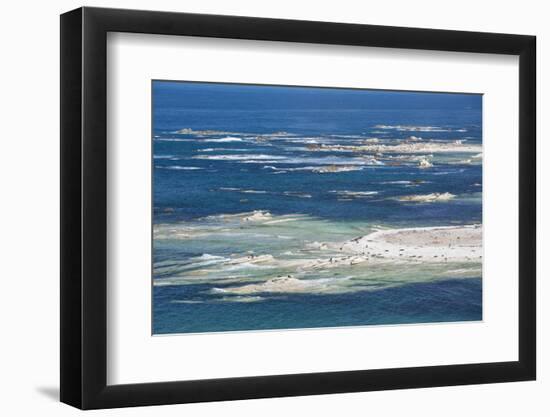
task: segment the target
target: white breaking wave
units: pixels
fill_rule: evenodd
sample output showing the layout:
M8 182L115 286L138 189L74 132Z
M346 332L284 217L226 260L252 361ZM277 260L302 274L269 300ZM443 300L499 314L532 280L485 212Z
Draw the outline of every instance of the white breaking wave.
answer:
M235 142L240 142L244 141L240 138L236 137L223 137L225 138L213 139L206 139L202 141L205 142L222 143Z
M215 259L218 260L222 260L227 259L221 256L208 254L209 253L206 253L202 255L196 258L196 259L209 260Z
M403 196L398 198L399 201L410 202L420 202L418 203L427 202L435 202L448 201L455 198L457 196L448 192L443 193L433 193L421 195L415 195Z
M418 167L422 169L425 169L433 167L433 164L426 158L424 158L419 161Z
M230 260L231 259L221 256L213 255L206 253L198 257L191 258L191 262L183 269L193 269L198 267L202 267L219 264Z
M351 197L355 197L359 198L366 197L379 194L378 193L378 191L358 191L338 190L333 190L328 192L336 194L339 196Z
M414 132L412 131L427 132L453 132L451 131L460 132L466 132L467 130L463 128L459 129L444 128L437 126L425 126L403 125L376 125L375 128L380 129L390 130L405 131L409 131Z
M312 195L307 193L296 192L292 191L285 191L284 190L283 195L288 196L302 198L312 198Z
M378 154L383 154L390 153L394 154L439 153L478 153L482 150L481 145L475 144L466 145L459 141L455 141L451 142L447 141L433 140L422 142L404 140L406 141L397 142L393 144L375 143L367 143L352 145L340 145L342 144L328 145L324 144L318 145L310 145L307 150L313 152L366 152Z
M242 148L206 148L198 150L200 152L237 152L250 151L250 149Z
M253 194L265 194L268 192L264 190L241 190L242 193Z
M251 154L229 155L225 155L219 154L221 155L198 155L193 157L193 159L217 160L226 161L236 161L259 160L283 160L287 158L283 156L278 156L262 154Z
M383 184L401 184L405 185L407 184L411 184L414 182L407 180L399 180L395 181L385 181L380 183Z
M204 169L200 167L188 166L181 166L175 165L173 166L156 166L154 167L160 169L179 170L199 170Z
M264 190L245 189L230 187L221 187L220 186L219 191L224 191L237 192L247 194L266 194L269 192Z
M279 168L267 166L267 169L271 169L275 171L274 174L286 173L289 172L302 171L325 174L330 173L346 172L353 171L357 171L365 169L367 164L359 165L355 165L347 164L349 165L339 164L333 164L331 165L309 166L290 168Z
M255 221L263 221L270 220L274 217L272 215L269 211L261 210L254 210L256 211L231 214L224 214L208 216L203 219L210 220L220 220L225 221L232 220L244 222Z
M156 138L153 140L157 141L172 142L184 142L189 141L188 139L172 138Z

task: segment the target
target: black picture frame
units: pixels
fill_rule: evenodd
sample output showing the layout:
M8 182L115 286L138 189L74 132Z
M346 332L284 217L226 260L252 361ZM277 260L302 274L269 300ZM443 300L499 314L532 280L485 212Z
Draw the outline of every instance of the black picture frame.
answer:
M61 401L82 409L89 409L276 397L533 380L536 376L536 38L531 36L304 21L83 7L61 15L61 362ZM519 361L471 364L265 376L119 385L107 385L107 180L106 41L108 32L120 32L328 44L517 55L519 59L519 327Z

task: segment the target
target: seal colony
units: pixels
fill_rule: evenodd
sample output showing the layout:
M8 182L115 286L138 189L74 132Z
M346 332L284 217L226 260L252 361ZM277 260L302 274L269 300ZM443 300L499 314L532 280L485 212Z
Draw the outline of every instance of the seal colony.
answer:
M312 261L304 261L302 265L297 265L298 272L310 269L329 269L352 266L361 264L366 268L373 264L407 263L412 265L424 263L438 264L443 263L480 263L482 258L482 229L480 225L471 226L420 228L389 230L382 230L339 244L321 243L317 244L319 249L332 250L337 249L347 255L323 258ZM312 292L321 292L327 288L325 280L303 280L290 276L270 279L263 283L227 288L218 291L236 294Z
M339 241L313 240L315 236L348 235L355 229L340 231L330 229L339 226L301 215L275 216L265 210L243 213L205 217L199 224L159 225L155 228L155 239L175 240L201 239L203 244L231 237L236 246L243 250L224 256L202 255L190 263L180 266L172 264L168 272L169 278L154 280L155 285L183 285L200 282L224 284L224 287L215 287L209 292L241 295L279 293L319 293L364 290L363 285L353 285L364 279L379 284L372 289L405 282L429 279L433 274L459 276L471 276L472 272L480 271L482 259L482 228L480 224L457 226L423 227L394 229L384 228L374 229L363 235ZM256 246L262 239L264 251L249 249ZM302 239L303 231L309 229L311 234ZM324 226L325 235L315 232ZM155 265L158 271L163 272L163 265Z

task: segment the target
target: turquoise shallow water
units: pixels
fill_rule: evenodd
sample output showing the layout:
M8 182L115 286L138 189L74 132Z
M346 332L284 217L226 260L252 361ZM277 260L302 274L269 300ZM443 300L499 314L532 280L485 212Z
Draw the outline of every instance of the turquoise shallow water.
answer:
M377 229L479 224L482 216L481 95L407 93L355 90L267 87L215 84L155 82L153 86L154 214L153 333L205 332L481 320L481 263L464 265L361 265L332 270L303 270L302 261L330 255L310 249L314 242L344 242ZM309 292L235 294L224 290L248 284L260 283L281 276L322 283ZM451 193L452 200L416 202L406 198ZM415 152L385 151L399 144L419 147ZM256 211L268 215L267 221L246 220ZM443 146L455 146L453 152L429 152ZM429 161L430 168L419 167L421 160Z

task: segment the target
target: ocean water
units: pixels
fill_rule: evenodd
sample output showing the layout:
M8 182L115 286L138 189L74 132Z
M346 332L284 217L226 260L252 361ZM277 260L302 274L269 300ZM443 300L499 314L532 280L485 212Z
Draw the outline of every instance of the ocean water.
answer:
M153 81L153 334L279 329L482 320L481 259L462 259L443 262L391 259L333 265L333 259L342 259L342 243L365 236L375 231L482 224L482 97L478 95ZM329 260L329 267L318 266L322 259Z

